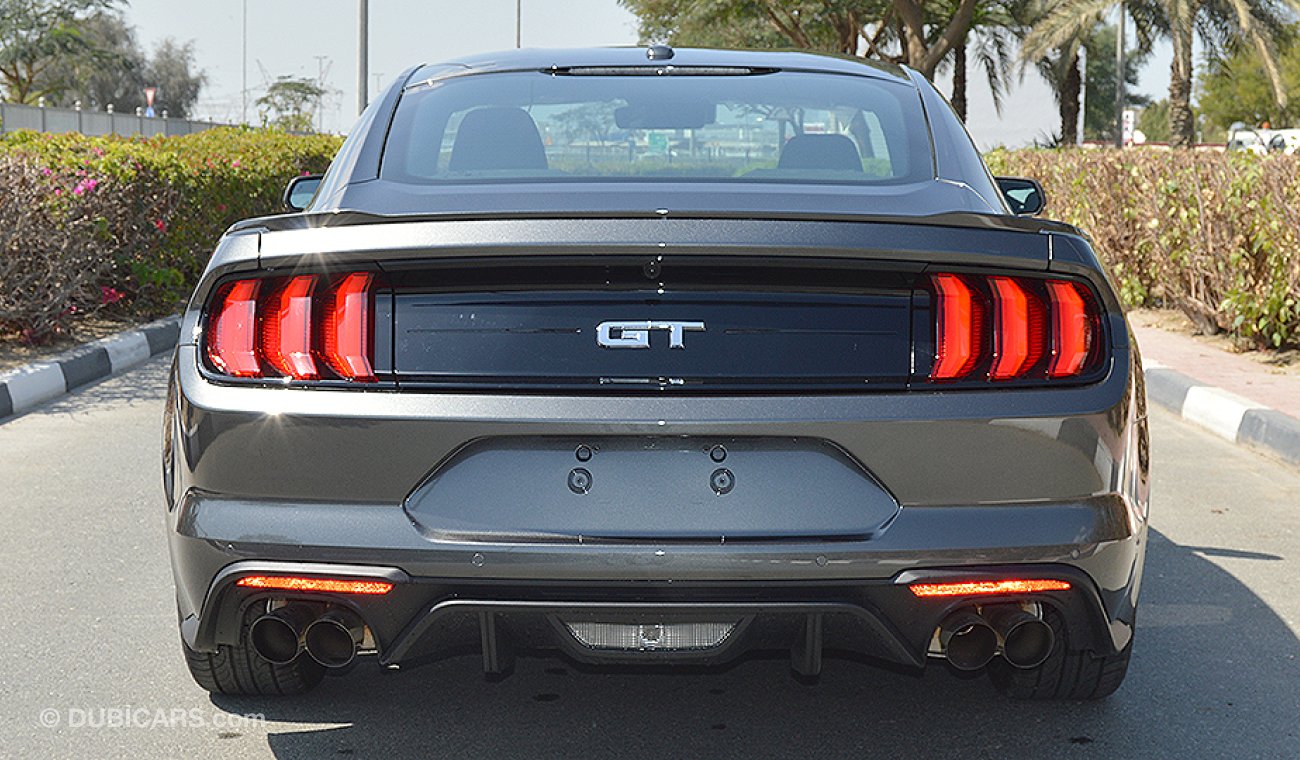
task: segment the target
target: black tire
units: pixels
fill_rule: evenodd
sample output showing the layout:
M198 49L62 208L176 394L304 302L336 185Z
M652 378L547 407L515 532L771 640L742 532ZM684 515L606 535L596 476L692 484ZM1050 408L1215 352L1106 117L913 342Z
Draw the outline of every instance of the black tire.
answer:
M182 640L182 646L187 666L196 683L209 692L230 695L276 696L303 694L315 688L323 678L325 668L303 653L288 664L275 664L258 657L246 643L246 635L241 635L239 645L221 645L215 653L198 652L192 649Z
M1125 678L1132 651L1132 640L1118 653L1101 656L1090 651L1071 648L1067 629L1061 616L1050 608L1045 608L1044 617L1054 630L1055 638L1052 652L1043 664L1031 669L1017 669L1000 658L989 665L989 675L995 686L1008 697L1019 700L1098 700L1109 696L1119 688Z

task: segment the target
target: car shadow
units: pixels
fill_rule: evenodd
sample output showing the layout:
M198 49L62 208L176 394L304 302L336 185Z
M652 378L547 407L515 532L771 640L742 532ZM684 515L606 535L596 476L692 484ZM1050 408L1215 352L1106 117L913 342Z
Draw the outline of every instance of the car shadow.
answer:
M793 679L786 661L756 658L711 673L580 669L561 659L521 659L514 675L494 684L483 677L478 656L467 656L395 673L384 672L369 663L342 678L329 678L307 697L275 700L213 697L215 705L232 713L263 713L268 721L321 726L311 730L280 730L269 724L268 746L278 758L532 756L753 757L816 756L962 757L1263 757L1300 757L1300 669L1298 636L1261 598L1205 557L1221 553L1213 548L1180 546L1152 532L1134 657L1126 684L1110 699L1093 703L1016 703L1001 697L984 677L960 676L938 662L921 674L831 658L815 685ZM1266 561L1280 558L1234 552L1233 558Z

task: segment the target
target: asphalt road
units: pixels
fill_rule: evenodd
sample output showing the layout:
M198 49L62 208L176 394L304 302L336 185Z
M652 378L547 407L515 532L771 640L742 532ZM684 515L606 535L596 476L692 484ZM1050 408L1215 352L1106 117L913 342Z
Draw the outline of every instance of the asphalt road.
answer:
M1157 410L1153 415L1154 526L1133 664L1123 689L1102 703L1012 703L1000 698L984 678L959 678L940 665L921 675L832 660L816 686L797 683L782 660L748 661L716 673L641 674L582 671L560 660L522 660L512 679L486 683L474 656L391 674L369 665L302 698L283 700L212 698L192 684L180 657L163 527L158 441L166 362L161 359L0 426L0 662L0 757L379 757L590 756L683 757L839 757L1300 758L1300 472L1222 442ZM244 713L261 714L266 720L239 725Z

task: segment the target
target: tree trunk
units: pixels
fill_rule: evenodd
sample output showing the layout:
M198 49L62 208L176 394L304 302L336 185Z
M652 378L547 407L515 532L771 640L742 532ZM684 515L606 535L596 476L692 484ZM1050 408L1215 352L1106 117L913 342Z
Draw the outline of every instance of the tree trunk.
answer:
M966 123L968 110L967 95L967 52L964 40L954 47L953 74L951 104L962 122Z
M1190 103L1193 78L1192 55L1193 30L1190 24L1176 26L1171 35L1174 50L1171 66L1169 97L1169 119L1171 146L1175 148L1192 148L1195 140L1195 125Z
M1061 120L1061 134L1060 145L1064 147L1078 145L1078 122L1080 107L1080 97L1082 85L1079 56L1076 52L1069 60L1060 85L1059 102L1059 112Z

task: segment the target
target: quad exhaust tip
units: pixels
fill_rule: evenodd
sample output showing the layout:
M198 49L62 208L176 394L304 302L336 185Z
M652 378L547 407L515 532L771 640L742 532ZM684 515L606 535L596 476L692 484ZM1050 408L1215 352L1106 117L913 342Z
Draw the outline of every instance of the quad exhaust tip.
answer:
M353 661L364 636L364 625L356 615L341 609L334 609L327 612L309 625L304 634L304 643L307 653L320 664L329 668L338 668L345 667Z
M1014 667L1024 669L1034 668L1043 663L1051 654L1055 641L1055 635L1051 626L1040 617L1031 614L1015 604L987 606L981 613L1002 640L1003 658Z
M940 644L944 655L955 668L968 671L977 670L988 664L996 654L998 643L998 635L986 620L972 610L960 610L948 616L941 624L939 631Z
M256 619L251 625L249 631L249 643L256 654L269 662L276 664L287 664L293 661L301 651L303 632L316 616L310 608L298 605L288 605L274 610Z
M300 604L290 604L278 608L254 620L248 631L249 644L257 655L268 662L283 665L292 662L304 651L313 659L325 667L334 668L345 667L353 661L363 640L365 628L360 618L352 612L337 608L328 609L322 614L319 608Z

